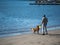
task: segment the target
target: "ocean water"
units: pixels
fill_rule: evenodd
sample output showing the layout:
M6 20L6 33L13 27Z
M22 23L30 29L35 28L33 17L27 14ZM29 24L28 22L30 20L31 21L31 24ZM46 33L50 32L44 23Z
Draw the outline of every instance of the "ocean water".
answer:
M31 32L31 28L37 27L36 26L41 24L41 21L44 14L45 14L48 19L48 25L47 26L49 27L48 30L56 29L60 29L60 5L29 5L30 3L34 3L34 1L0 1L0 36L10 35L13 34L11 35L15 34L13 35L17 34L21 34L22 32L22 34L26 32Z

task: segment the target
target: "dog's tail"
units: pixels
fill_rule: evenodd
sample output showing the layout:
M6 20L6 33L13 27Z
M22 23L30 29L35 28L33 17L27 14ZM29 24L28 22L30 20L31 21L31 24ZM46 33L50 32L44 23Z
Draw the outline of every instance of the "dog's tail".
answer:
M34 28L32 28L32 32L34 32Z

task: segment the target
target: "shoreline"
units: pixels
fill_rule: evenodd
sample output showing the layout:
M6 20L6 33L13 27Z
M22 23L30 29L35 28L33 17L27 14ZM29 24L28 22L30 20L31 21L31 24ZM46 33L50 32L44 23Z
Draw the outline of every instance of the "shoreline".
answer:
M31 30L30 32L18 33L8 34L4 35L0 35L0 38L5 38L9 37L18 36L30 34L34 34L33 33ZM55 29L51 30L48 30L48 33L54 31L59 31L60 29ZM38 34L42 34L42 30L38 32L40 33Z
M5 37L1 38L0 39L0 45L60 45L60 30L51 30L53 31L49 31L48 34L49 35L45 35L39 34L40 35L36 34L31 33L33 34L27 34L14 36L7 37L3 38Z
M0 35L0 38L10 37L14 36L23 35L30 34L34 33L30 30L29 32L18 33L14 33L10 34ZM58 28L54 29L56 28L52 28L52 29L47 30L50 31L60 30L60 28L56 29ZM42 33L42 29L38 32L40 32L41 35Z

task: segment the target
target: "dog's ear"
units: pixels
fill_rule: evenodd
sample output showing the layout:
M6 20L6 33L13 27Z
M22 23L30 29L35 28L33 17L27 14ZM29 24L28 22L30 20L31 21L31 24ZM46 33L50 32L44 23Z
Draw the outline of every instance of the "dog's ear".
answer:
M39 25L36 26L39 27Z

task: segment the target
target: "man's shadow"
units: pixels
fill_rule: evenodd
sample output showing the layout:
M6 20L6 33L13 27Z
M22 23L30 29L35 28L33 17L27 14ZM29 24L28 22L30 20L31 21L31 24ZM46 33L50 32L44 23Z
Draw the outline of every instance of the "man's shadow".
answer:
M51 34L51 33L49 33L47 34L48 36L54 36L60 38L60 34ZM38 35L44 35L39 33ZM45 35L46 35L46 34Z
M58 38L60 38L60 34L47 34L50 36L54 36Z

